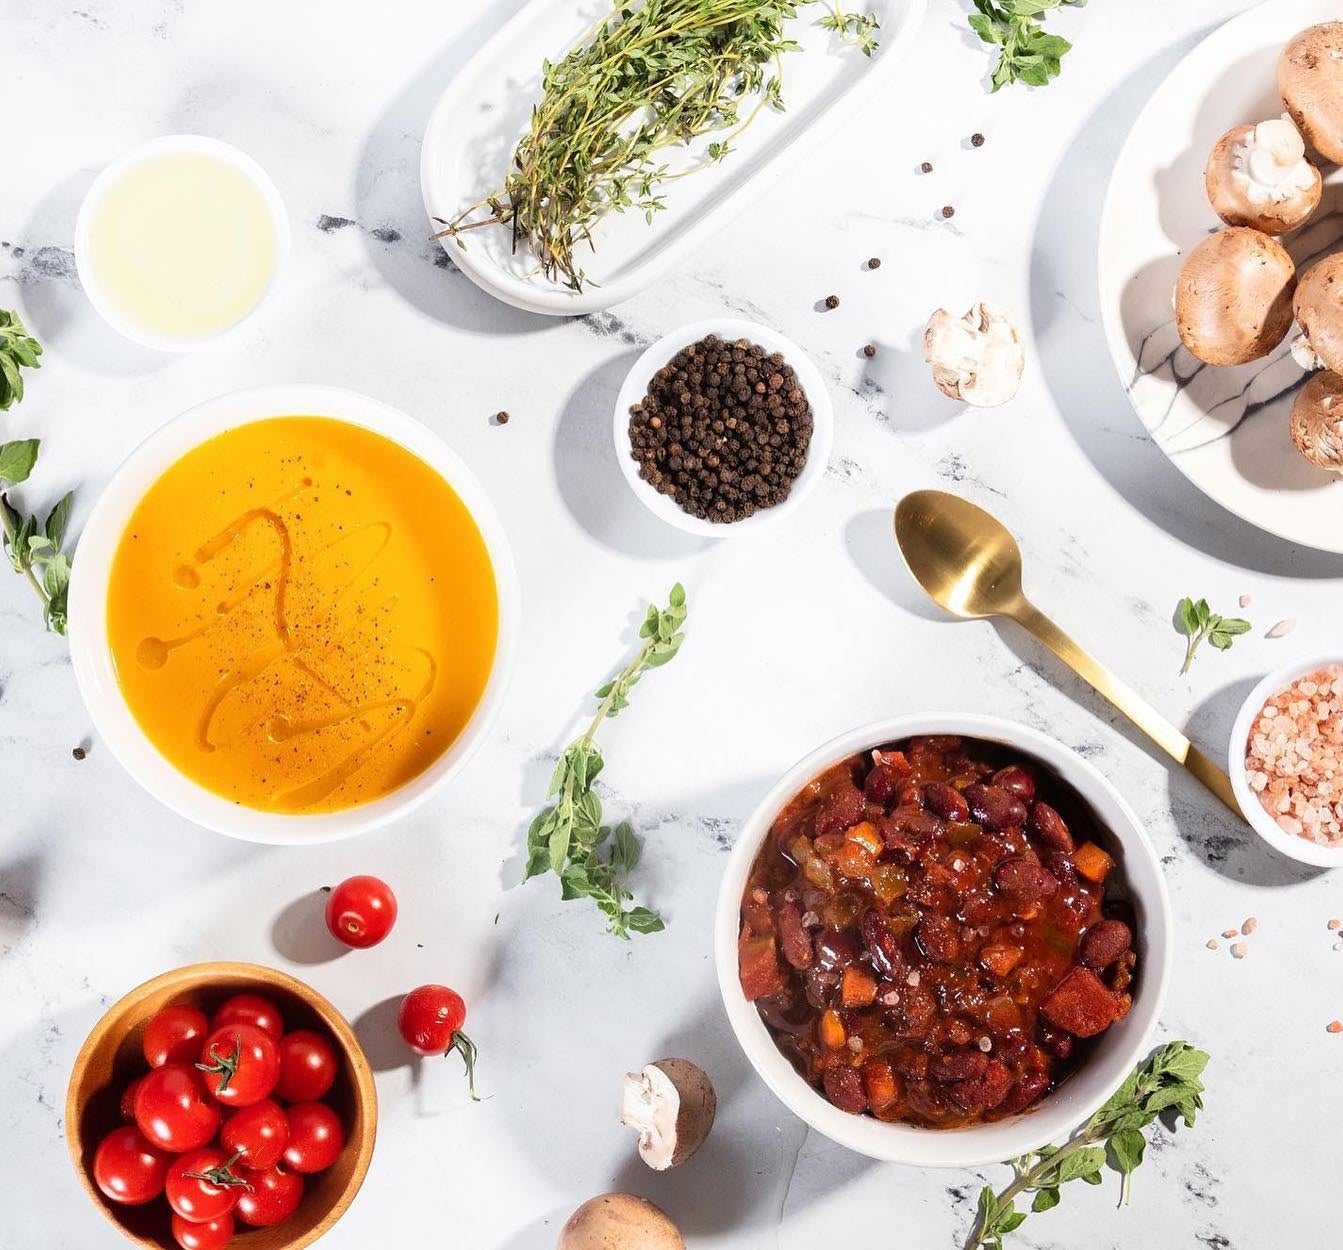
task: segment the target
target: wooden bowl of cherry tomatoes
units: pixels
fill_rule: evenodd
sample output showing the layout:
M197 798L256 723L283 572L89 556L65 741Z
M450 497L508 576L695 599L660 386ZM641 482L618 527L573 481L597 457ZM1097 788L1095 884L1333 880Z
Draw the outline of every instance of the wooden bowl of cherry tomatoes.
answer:
M130 1241L155 1250L301 1250L332 1228L358 1192L372 1158L377 1115L373 1074L350 1025L326 999L292 976L262 966L224 962L193 965L168 972L136 988L109 1009L92 1031L74 1063L66 1103L67 1140L73 1163L93 1201Z

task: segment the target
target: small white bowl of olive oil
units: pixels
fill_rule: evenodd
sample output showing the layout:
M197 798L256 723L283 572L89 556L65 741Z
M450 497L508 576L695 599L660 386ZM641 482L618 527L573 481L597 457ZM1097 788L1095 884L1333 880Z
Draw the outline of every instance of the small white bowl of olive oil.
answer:
M289 253L290 235L287 213L275 185L257 162L234 146L205 136L173 135L143 143L103 169L86 194L75 227L75 257L82 286L95 309L117 332L146 347L182 353L217 341L252 316L274 290Z

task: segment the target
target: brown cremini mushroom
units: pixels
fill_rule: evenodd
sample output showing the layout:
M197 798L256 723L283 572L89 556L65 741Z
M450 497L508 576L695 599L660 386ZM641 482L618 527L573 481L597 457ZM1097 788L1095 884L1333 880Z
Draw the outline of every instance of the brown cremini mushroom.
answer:
M716 1095L710 1079L698 1066L685 1059L663 1059L645 1066L641 1072L626 1074L622 1097L622 1123L637 1130L639 1135L638 1151L641 1159L652 1169L662 1171L679 1166L697 1151L709 1134L716 1114Z
M1306 223L1320 205L1323 183L1319 170L1307 160L1301 134L1288 116L1239 126L1226 132L1212 150L1205 172L1205 187L1212 207L1227 225L1253 228L1269 235L1282 235Z
M557 1244L557 1250L686 1250L680 1232L664 1212L647 1200L630 1194L610 1193L593 1198L579 1207L565 1224Z
M1242 227L1230 227L1208 237L1188 254L1176 282L1175 305L1177 329L1183 345L1198 359L1212 365L1237 365L1265 356L1284 340L1293 321L1292 298L1296 284L1294 262L1280 243L1262 232Z
M1310 27L1291 39L1280 54L1277 67L1278 90L1291 117L1308 143L1326 159L1343 164L1343 22L1333 21Z
M1333 372L1323 371L1310 378L1297 396L1291 412L1290 426L1293 442L1305 458L1320 468L1343 473L1343 378Z
M1294 297L1294 314L1301 333L1293 345L1293 355L1304 368L1311 369L1323 367L1335 372L1343 372L1343 254L1333 254L1317 262L1302 275Z

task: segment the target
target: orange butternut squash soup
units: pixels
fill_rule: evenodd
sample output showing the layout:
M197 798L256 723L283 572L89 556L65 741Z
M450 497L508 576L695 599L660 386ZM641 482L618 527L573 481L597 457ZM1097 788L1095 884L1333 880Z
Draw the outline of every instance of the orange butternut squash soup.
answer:
M225 432L191 451L160 476L134 511L112 564L107 607L109 638L121 690L144 733L175 766L206 789L242 805L278 812L320 812L348 808L391 792L428 768L459 736L483 695L497 644L498 599L491 561L476 523L452 487L423 461L386 438L340 420L282 415Z

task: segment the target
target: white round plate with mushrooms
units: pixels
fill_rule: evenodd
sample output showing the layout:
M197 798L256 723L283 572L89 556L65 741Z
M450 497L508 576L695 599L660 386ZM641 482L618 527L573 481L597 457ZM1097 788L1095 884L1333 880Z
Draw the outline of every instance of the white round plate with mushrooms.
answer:
M1099 246L1099 290L1109 347L1135 410L1157 444L1187 478L1224 507L1264 530L1303 545L1343 553L1343 380L1343 282L1333 290L1334 272L1343 270L1343 223L1343 54L1343 25L1305 35L1309 28L1343 18L1336 0L1277 0L1248 11L1215 31L1176 67L1146 105L1116 163L1102 218Z

